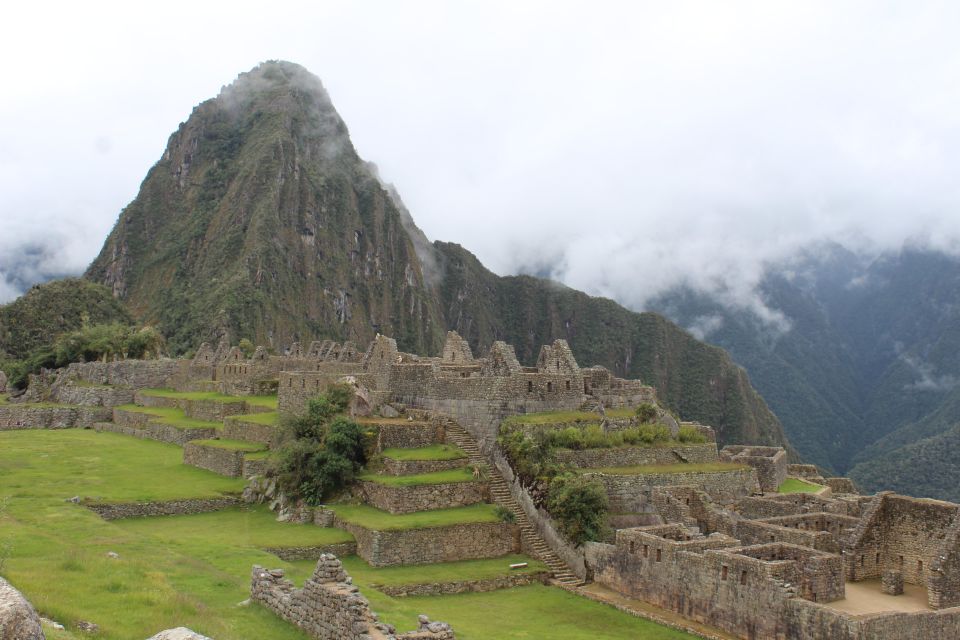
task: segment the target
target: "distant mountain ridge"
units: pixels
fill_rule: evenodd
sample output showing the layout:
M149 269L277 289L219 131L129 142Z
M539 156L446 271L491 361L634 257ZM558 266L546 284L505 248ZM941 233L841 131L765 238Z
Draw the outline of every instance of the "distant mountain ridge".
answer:
M382 184L373 166L360 159L321 82L297 64L269 61L242 75L216 98L202 103L171 137L161 160L150 170L136 199L127 206L85 277L109 287L140 320L157 324L175 353L221 337L246 338L276 347L317 338L352 340L363 346L378 332L395 337L401 350L437 354L447 328L459 330L478 353L500 338L516 345L521 360L532 364L540 345L565 337L582 365L603 364L621 376L639 377L656 387L663 401L687 418L714 425L722 441L787 444L782 428L744 373L722 350L702 343L657 314L636 314L608 300L593 298L546 280L527 277L499 278L458 245L428 242L391 186Z
M661 296L651 305L685 327L703 325L711 317L713 330L705 339L724 348L750 373L752 381L783 422L788 435L803 457L838 473L848 473L868 489L887 488L918 495L960 500L960 466L942 454L960 447L960 353L960 259L935 251L909 247L868 260L836 245L820 249L767 274L758 291L769 307L783 312L792 327L785 334L772 330L748 312L727 307L704 295L680 289Z

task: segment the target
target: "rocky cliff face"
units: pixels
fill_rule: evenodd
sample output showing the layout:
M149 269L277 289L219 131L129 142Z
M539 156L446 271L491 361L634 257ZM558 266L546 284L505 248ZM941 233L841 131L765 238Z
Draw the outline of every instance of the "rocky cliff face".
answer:
M138 317L158 323L174 349L189 349L203 340L246 337L276 347L321 335L362 344L379 332L396 337L403 349L430 352L438 347L443 328L433 297L425 286L421 266L396 207L369 166L357 156L344 125L319 80L295 64L266 63L242 75L216 98L201 104L170 139L162 159L150 170L137 197L123 212L101 252L87 272L87 277L110 287Z
M395 337L401 350L436 355L446 329L459 330L479 352L499 338L517 346L519 359L533 365L541 345L566 337L582 365L603 364L621 376L638 377L656 386L662 399L684 417L716 426L722 442L786 443L781 427L747 379L722 350L702 344L657 314L634 314L609 300L593 298L549 281L526 277L499 278L458 245L428 242L391 186L380 183L375 168L358 158L343 124L318 80L296 64L266 63L243 75L216 98L201 104L172 137L162 159L151 169L136 199L126 208L86 277L109 286L140 319L158 323L173 351L191 349L204 340L248 338L278 348L316 338L353 340L362 346L378 332Z

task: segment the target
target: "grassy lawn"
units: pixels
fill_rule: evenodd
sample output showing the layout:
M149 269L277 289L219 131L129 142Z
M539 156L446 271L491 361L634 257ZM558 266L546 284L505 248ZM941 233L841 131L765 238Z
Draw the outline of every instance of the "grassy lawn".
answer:
M475 481L471 467L429 473L399 476L368 474L360 475L360 479L390 486L416 486L437 484L471 482Z
M76 640L87 637L72 626L80 619L98 623L102 640L126 640L147 637L163 629L184 625L218 640L269 638L273 640L306 640L307 636L257 604L240 606L249 596L249 575L253 564L282 569L300 587L313 570L313 562L287 563L263 551L262 547L315 546L348 540L351 536L339 530L277 522L265 507L236 508L214 513L105 522L88 510L64 500L74 495L93 495L116 501L214 496L241 488L243 482L180 464L182 450L174 445L85 430L0 432L0 504L6 504L0 519L0 543L12 549L3 575L24 592L43 615L69 626L66 631L47 630L50 640ZM370 587L372 583L397 584L412 580L433 579L494 574L514 557L422 567L372 569L353 557L344 562L382 619L404 631L416 628L418 613L452 623L460 640L500 639L611 640L617 639L676 640L692 637L649 623L554 588L537 586L486 593L436 597L390 598ZM106 557L111 550L121 555L118 560ZM474 508L447 510L463 514Z
M399 461L440 461L466 458L467 456L462 450L455 446L446 444L436 444L430 446L418 448L391 448L385 449L381 452L384 457Z
M165 544L184 546L202 546L211 542L238 547L271 548L320 546L352 541L354 537L346 531L309 525L276 522L276 516L264 505L256 505L249 507L239 507L217 512L190 515L132 519L117 521L117 525L123 530L139 537L152 536Z
M582 469L581 471L601 473L612 475L634 475L657 474L686 473L704 473L727 472L749 469L749 466L735 463L716 462L708 463L682 463L663 465L649 465Z
M822 485L809 482L796 478L788 478L778 487L777 492L782 494L799 493L815 493L823 489Z
M232 416L227 419L230 420L242 423L252 423L260 425L275 426L279 424L279 413L275 411L269 412Z
M71 627L79 619L100 624L99 638L118 640L147 637L161 630L183 625L220 640L244 640L251 637L303 640L306 636L259 606L237 607L249 594L249 576L252 563L281 568L290 566L256 547L264 540L294 543L301 535L307 544L332 533L328 530L271 522L266 512L236 513L106 522L87 509L65 501L73 495L100 497L108 501L167 500L177 498L214 497L242 489L243 482L181 464L182 449L173 445L86 430L0 432L0 499L7 507L0 519L0 542L12 549L3 575L24 592L42 614ZM47 637L63 640L84 635L54 632ZM187 528L191 518L204 525L191 534ZM111 550L121 555L118 561L105 556Z
M222 429L222 423L199 420L187 417L183 410L177 408L157 407L143 407L131 404L117 406L116 408L121 410L146 414L154 416L157 418L156 422L180 428L205 428Z
M499 518L496 513L494 505L486 504L479 504L463 507L425 511L407 514L394 515L366 505L333 504L328 506L343 520L374 530L394 530L427 528L465 523L498 522Z
M264 451L267 447L263 443L258 443L245 441L224 439L217 439L215 440L207 439L205 440L197 440L191 441L193 444L235 451L242 451L251 453Z
M224 394L217 392L180 392L170 389L147 389L140 392L148 396L189 400L207 400L225 403L231 403L246 402L248 405L253 406L277 409L277 396L233 396Z

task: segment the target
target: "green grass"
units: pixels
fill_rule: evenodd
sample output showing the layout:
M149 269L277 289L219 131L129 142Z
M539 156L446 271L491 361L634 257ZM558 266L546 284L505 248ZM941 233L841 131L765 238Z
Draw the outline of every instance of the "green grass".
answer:
M6 395L4 394L0 394L0 406L2 406L8 404L8 399Z
M399 476L370 474L359 475L360 479L388 486L399 487L455 483L472 482L476 480L473 475L472 469L468 467L464 468L419 474Z
M254 452L245 454L245 460L261 460L265 459L269 457L272 451L266 450L260 450Z
M203 428L222 429L222 423L199 420L187 417L183 410L177 408L159 407L143 407L131 404L117 406L116 409L127 411L148 414L156 417L156 422L180 428Z
M426 447L414 448L391 448L385 449L381 452L384 457L399 461L441 461L459 459L467 457L466 453L457 447L446 444L435 444Z
M9 543L12 552L3 574L30 599L43 615L68 625L79 619L99 623L101 640L125 640L148 637L160 630L183 625L218 640L266 638L273 640L307 640L306 635L259 605L237 606L248 598L251 565L283 569L298 586L313 572L314 562L287 563L262 550L266 547L318 546L348 540L350 535L338 530L277 522L265 507L235 508L214 513L105 522L85 508L64 501L74 495L99 495L123 501L215 496L226 490L237 490L244 483L180 464L181 448L169 444L83 430L0 432L0 504L6 499L6 512L0 515L0 543ZM416 629L418 613L453 623L460 640L490 639L491 621L496 621L496 637L511 640L549 637L558 640L611 640L632 636L649 640L677 640L689 637L556 589L539 586L457 596L390 598L372 588L371 583L389 584L429 578L433 571L438 581L454 576L477 576L500 570L496 565L512 561L507 557L496 560L402 568L371 569L355 558L346 558L346 565L380 617L403 631ZM84 635L72 630L47 631L50 640L77 640ZM119 560L105 557L110 550L120 554Z
M235 451L240 451L252 453L264 451L267 447L263 444L245 441L225 439L207 439L203 440L197 440L191 441L193 444Z
M275 411L271 412L257 413L232 416L227 419L230 420L242 423L251 423L268 426L277 426L279 423L279 413Z
M239 547L272 548L321 546L352 541L354 536L340 529L298 524L276 522L276 516L264 505L233 508L217 512L190 515L127 519L117 523L120 528L139 537L152 536L164 543L178 545L203 545L213 543Z
M809 482L796 478L788 478L778 487L777 492L782 494L799 493L815 493L823 489L822 485Z
M277 409L277 396L233 396L215 392L180 392L170 389L146 389L140 392L147 396L189 400L206 400L227 403L247 402L247 405L275 409Z
M580 471L602 473L612 475L635 475L658 474L687 473L704 473L727 472L749 469L748 465L722 462L712 462L708 463L680 463L664 465L648 465L617 467L610 467L583 469Z
M637 409L634 407L622 407L620 408L613 408L605 409L605 413L608 418L615 419L621 419L632 418L636 416Z
M509 555L497 558L422 565L373 568L357 556L350 556L342 559L344 567L351 576L366 583L388 586L488 579L509 575L526 574L548 571L546 565L539 561L524 555ZM515 563L529 563L527 568L512 570L508 566Z
M426 528L468 523L496 522L500 521L493 505L487 504L479 504L463 507L425 511L407 514L393 515L366 505L331 504L327 506L335 511L338 516L344 520L374 530L398 530Z

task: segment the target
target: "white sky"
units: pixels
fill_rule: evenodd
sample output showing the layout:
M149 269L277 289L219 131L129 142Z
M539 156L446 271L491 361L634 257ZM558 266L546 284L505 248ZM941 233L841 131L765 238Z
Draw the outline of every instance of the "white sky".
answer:
M285 59L300 63L323 79L362 156L377 163L430 238L462 243L499 274L548 269L571 286L612 297L638 309L650 295L683 281L748 303L764 265L789 256L800 247L827 238L870 249L896 247L908 239L955 251L960 244L960 2L858 2L854 1L662 2L399 2L311 2L19 3L5 8L0 44L5 73L0 105L0 301L12 298L23 281L83 271L175 129L197 104L262 60Z

